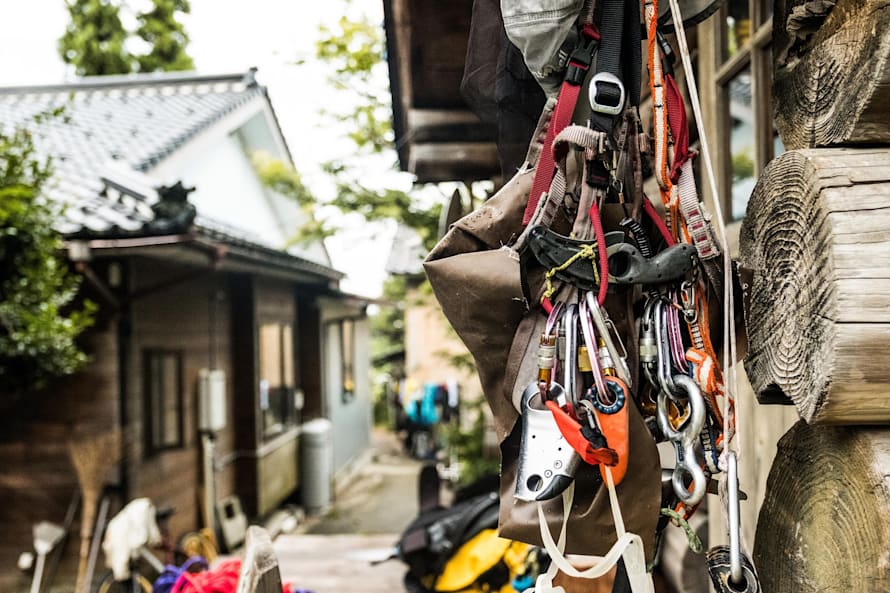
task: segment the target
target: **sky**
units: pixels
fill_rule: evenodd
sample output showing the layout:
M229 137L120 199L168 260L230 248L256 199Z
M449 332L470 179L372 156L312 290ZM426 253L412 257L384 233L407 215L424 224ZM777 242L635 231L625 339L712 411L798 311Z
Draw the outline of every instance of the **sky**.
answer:
M332 25L347 10L366 13L374 23L383 21L381 0L353 0L348 10L343 0L191 0L191 14L182 19L191 40L188 50L200 74L243 72L256 65L259 81L267 87L297 168L310 188L322 197L333 188L319 168L321 162L351 154L352 144L328 126L319 113L321 108L349 107L345 97L327 88L325 67L312 59L319 26L323 23ZM59 83L74 77L56 53L56 44L69 20L63 0L0 0L0 86ZM350 230L326 242L335 267L348 274L342 285L344 290L370 296L379 296L394 225L369 225L347 217L344 223ZM403 190L411 189L410 177L387 172L395 158L394 153L364 163L376 184L391 184ZM142 0L129 0L127 4L138 9Z

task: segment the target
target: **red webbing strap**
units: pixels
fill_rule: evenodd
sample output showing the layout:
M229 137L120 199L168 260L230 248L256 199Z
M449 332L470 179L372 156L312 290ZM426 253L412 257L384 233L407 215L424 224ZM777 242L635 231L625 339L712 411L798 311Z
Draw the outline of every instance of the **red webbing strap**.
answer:
M583 436L581 425L553 401L547 401L546 406L551 411L564 438L573 448L585 462L591 465L604 464L610 466L618 465L618 454L609 447L597 449Z
M689 129L686 111L682 96L672 75L668 74L665 78L666 99L668 118L675 145L674 158L670 174L672 183L677 184L679 179L682 166L693 154L689 149Z
M548 126L542 151L540 155L531 190L523 218L523 224L528 224L533 215L542 194L548 191L551 182L555 173L555 164L552 151L553 141L557 134L570 123L582 87L566 81L562 84L555 109Z

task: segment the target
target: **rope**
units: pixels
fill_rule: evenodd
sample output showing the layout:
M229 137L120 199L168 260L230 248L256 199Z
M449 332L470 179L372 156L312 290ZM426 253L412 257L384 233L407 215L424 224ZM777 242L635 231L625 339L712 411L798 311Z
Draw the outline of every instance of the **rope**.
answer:
M698 555L703 552L703 545L700 538L685 518L681 514L674 510L669 508L661 508L660 514L671 519L672 524L683 529L687 537L690 550Z
M723 213L720 201L708 143L704 128L699 97L684 28L680 25L676 30L676 35L687 81L687 85L699 135L702 156L710 188L714 211L717 219L717 227L723 247L724 301L724 342L723 346L724 362L728 367L729 373L724 400L724 435L730 436L730 401L737 390L738 382L737 373L734 365L736 332L734 317L734 296L732 290L731 261ZM682 24L682 16L679 6L678 0L669 0L673 21ZM732 442L728 437L725 442L724 453L721 457L721 465L725 467L725 451L732 446ZM739 439L735 439L735 450L738 457L740 447ZM739 434L737 417L735 421L735 432Z
M557 290L553 284L552 279L554 275L561 271L565 270L578 260L583 259L590 259L593 265L594 279L598 284L600 281L600 276L596 265L597 255L596 247L598 243L594 242L595 243L583 245L579 251L562 264L553 268L546 272L545 276L546 288L542 300L549 300Z

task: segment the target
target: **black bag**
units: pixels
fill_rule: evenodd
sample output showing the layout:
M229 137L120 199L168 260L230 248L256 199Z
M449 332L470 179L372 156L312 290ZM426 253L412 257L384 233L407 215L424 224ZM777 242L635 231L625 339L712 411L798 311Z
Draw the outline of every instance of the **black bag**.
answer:
M409 567L406 582L412 580L419 582L439 575L453 553L481 530L497 528L499 505L499 498L496 492L490 492L470 498L447 508L439 508L421 513L404 531L399 539L398 546L400 559Z

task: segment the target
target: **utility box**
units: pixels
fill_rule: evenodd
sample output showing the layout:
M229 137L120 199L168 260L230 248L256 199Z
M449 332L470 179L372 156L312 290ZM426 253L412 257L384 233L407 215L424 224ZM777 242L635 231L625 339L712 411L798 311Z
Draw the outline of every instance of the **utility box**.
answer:
M199 430L207 432L217 432L226 427L226 380L225 371L218 369L201 369L199 373Z
M331 503L331 491L333 467L333 434L331 420L322 418L309 421L303 425L301 435L300 450L302 474L301 479L302 501L307 514L316 515L325 511Z

